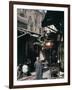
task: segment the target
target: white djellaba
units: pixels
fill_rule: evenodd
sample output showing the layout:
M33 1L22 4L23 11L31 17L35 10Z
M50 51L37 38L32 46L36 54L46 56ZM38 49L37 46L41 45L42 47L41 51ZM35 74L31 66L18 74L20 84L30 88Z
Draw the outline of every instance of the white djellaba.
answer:
M40 51L40 58L39 56L40 61L44 60L44 57L42 51Z

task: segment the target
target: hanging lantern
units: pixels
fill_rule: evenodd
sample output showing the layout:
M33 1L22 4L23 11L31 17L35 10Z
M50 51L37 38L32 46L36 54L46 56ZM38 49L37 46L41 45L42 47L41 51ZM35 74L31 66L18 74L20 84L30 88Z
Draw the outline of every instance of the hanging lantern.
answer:
M46 47L44 48L52 48L54 44L53 43L52 41L46 41L44 46Z

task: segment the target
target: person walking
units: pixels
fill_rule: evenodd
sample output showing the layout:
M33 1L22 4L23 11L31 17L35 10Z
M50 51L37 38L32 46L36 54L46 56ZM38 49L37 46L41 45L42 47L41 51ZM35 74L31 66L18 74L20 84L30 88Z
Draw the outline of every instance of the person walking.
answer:
M37 80L42 79L43 72L42 69L43 69L42 64L39 58L39 57L36 58L35 67L36 75L36 79L39 79Z

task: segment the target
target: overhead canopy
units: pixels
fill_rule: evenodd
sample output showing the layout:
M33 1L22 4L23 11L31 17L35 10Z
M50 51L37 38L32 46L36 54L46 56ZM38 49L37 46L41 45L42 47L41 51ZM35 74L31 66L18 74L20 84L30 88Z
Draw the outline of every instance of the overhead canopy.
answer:
M42 27L46 27L50 25L55 25L55 26L59 31L62 30L63 32L64 26L64 11L47 11L45 17L42 22Z

